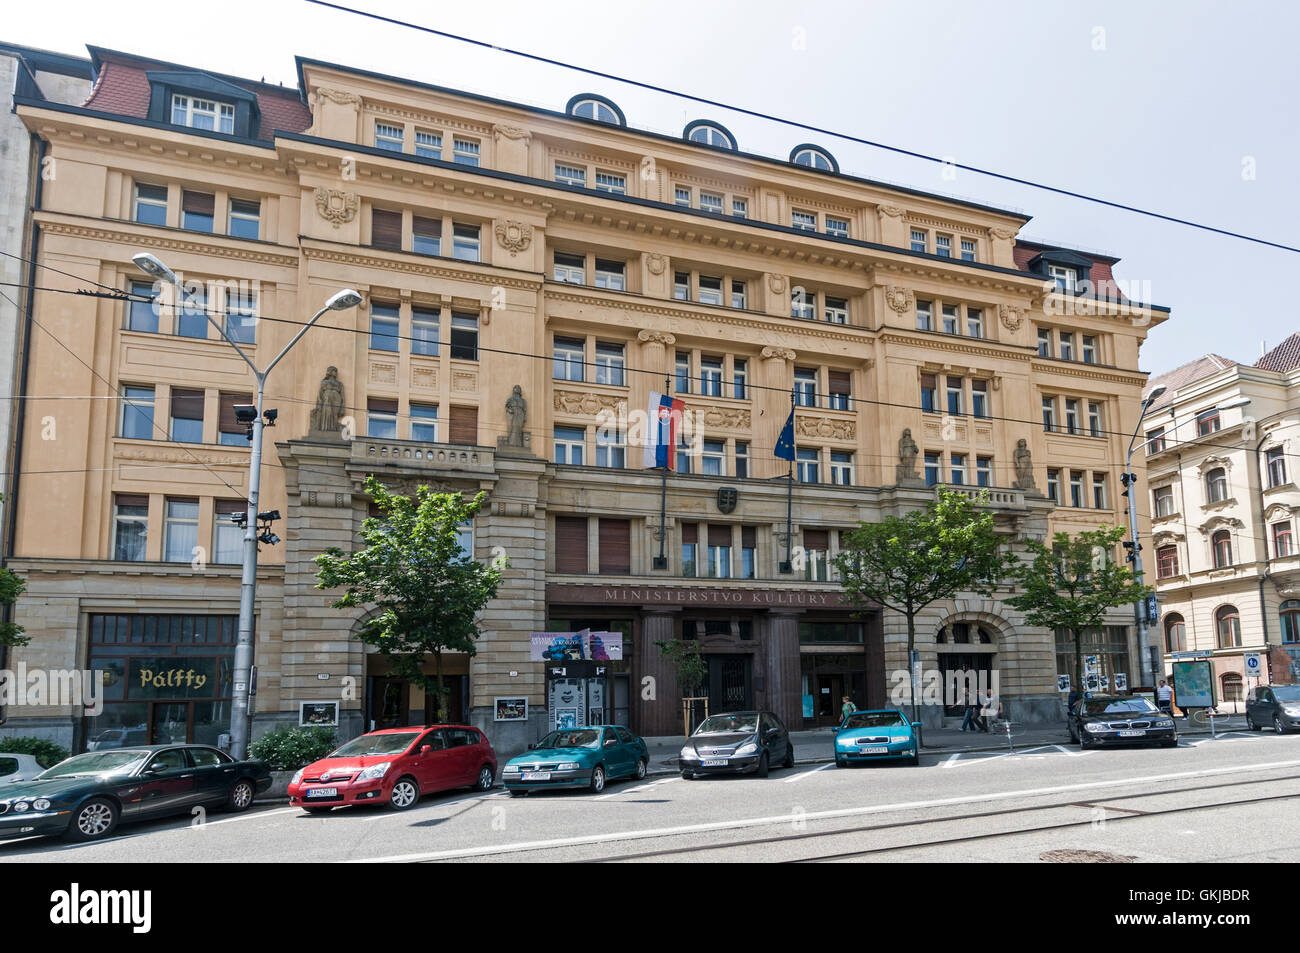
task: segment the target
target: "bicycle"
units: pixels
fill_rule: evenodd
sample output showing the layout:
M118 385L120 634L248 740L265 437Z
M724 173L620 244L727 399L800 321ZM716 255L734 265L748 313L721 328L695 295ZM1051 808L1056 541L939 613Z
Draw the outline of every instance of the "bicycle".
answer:
M1023 733L1024 728L1023 723L1015 722L1004 718L988 717L986 721L990 734L1001 734L1006 738L1009 750L1014 751L1013 739Z

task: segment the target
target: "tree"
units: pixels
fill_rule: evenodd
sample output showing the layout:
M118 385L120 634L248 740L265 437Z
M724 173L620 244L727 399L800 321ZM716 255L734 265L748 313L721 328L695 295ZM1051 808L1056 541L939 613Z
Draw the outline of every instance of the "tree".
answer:
M479 511L486 497L481 492L469 502L457 493L441 494L419 485L415 499L392 494L371 474L365 486L383 517L365 519L360 533L365 547L348 555L335 547L316 557L318 589L344 588L345 594L332 604L335 609L352 609L373 605L375 610L362 626L358 639L375 647L391 661L393 671L437 695L439 721L445 717L447 695L443 675L443 652L452 651L475 655L479 628L476 619L489 600L495 597L506 562L503 557L486 566L462 551L457 531ZM430 654L435 662L436 676L425 676L421 666Z
M991 595L1015 559L1002 551L993 514L979 507L988 499L983 495L974 501L965 494L939 489L935 500L922 509L860 525L846 535L836 563L841 584L850 603L865 611L880 605L903 615L907 621L909 670L911 674L913 719L917 718L918 704L917 677L914 662L916 616L934 601L952 598L962 592Z
M675 639L655 642L661 654L672 665L683 700L689 697L694 697L702 689L707 670L707 665L696 643ZM683 702L684 733L690 735L689 715Z
M7 614L27 587L24 579L6 566L0 569L0 605ZM0 622L0 646L9 647L21 647L30 643L30 637L25 636L23 627L11 621ZM4 496L0 493L0 503L4 502Z
M1082 635L1085 629L1100 626L1109 610L1142 600L1154 590L1138 583L1130 567L1113 559L1117 543L1125 536L1123 527L1102 526L1095 530L1085 531L1072 538L1065 532L1055 533L1050 545L1035 539L1024 540L1029 559L1018 564L1012 571L1019 593L1006 599L1007 604L1023 612L1028 624L1071 633L1075 649L1075 688L1082 691Z

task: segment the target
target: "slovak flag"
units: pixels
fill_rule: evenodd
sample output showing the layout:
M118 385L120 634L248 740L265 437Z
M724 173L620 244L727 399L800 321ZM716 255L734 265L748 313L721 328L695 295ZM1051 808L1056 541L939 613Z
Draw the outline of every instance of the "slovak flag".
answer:
M684 402L667 395L651 391L647 414L646 437L643 456L643 467L675 469L675 451L681 426Z

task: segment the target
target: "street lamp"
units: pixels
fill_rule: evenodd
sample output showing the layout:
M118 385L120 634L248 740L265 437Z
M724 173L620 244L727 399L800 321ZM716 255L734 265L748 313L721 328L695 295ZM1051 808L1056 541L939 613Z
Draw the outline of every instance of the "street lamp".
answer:
M248 705L253 656L253 629L258 541L260 474L263 434L265 425L263 406L265 381L271 371L307 331L328 311L346 310L359 304L363 298L356 290L344 289L331 296L322 308L296 333L264 370L257 367L205 308L205 315L224 340L232 346L254 373L257 383L256 405L249 414L251 453L244 541L238 637L234 659L231 726L231 755L238 760L246 758L250 727ZM133 256L133 262L146 274L175 288L183 300L184 290L175 273L154 255L142 252ZM269 524L261 536L269 541L275 535L269 533ZM273 411L266 411L265 416L274 421Z
M1166 392L1167 387L1163 384L1154 386L1144 399L1138 417L1136 426L1127 451L1125 471L1121 478L1128 501L1131 554L1136 582L1141 586L1143 579L1143 573L1137 527L1136 492L1136 475L1132 472L1131 461L1138 435L1142 430L1144 418L1151 405ZM1135 621L1141 668L1145 678L1149 673L1153 690L1156 684L1157 676L1148 644L1148 636L1146 626L1146 613L1140 603L1135 603Z

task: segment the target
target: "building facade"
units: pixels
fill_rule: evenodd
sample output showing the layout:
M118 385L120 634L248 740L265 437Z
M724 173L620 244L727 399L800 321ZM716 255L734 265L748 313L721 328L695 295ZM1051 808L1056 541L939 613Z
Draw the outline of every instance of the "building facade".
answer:
M1286 684L1300 678L1300 552L1296 540L1300 495L1295 483L1295 442L1300 435L1300 335L1294 335L1250 366L1211 354L1152 380L1169 388L1144 417L1152 534L1146 557L1147 581L1155 584L1162 604L1160 628L1167 667L1174 653L1210 653L1218 701L1239 703L1253 684L1243 661L1247 653L1263 653L1267 660L1262 681Z
M706 657L711 708L769 707L795 728L832 722L845 693L859 705L883 705L907 664L904 620L844 605L832 568L843 530L932 501L938 484L986 491L1007 540L1122 521L1117 481L1140 408L1139 344L1168 311L1103 292L1116 259L1018 240L1026 216L845 175L827 149L802 143L784 161L745 153L721 124L699 119L674 138L631 129L616 103L585 93L553 112L301 58L297 91L92 48L96 89L82 108L19 102L19 115L66 167L37 210L43 262L77 277L42 275L61 291L94 281L142 296L132 303L40 291L36 305L79 359L46 342L32 351L33 392L95 395L75 414L50 402L31 417L57 416L57 441L30 424L22 436L44 492L22 504L15 565L30 581L19 612L34 640L19 656L30 665L104 669L117 692L96 720L52 707L11 715L6 731L47 731L80 745L106 731L215 739L227 722L240 557L226 515L243 507L249 449L232 409L253 390L245 365L206 323L205 310L264 362L339 288L359 289L363 307L326 316L273 372L266 402L279 410L264 468L262 508L281 510L283 545L263 548L258 574L255 729L299 719L305 705L338 703L343 732L433 718L429 700L353 637L363 616L339 612L316 586L313 557L329 546L350 549L368 512L367 473L406 493L420 485L488 496L464 539L474 558L510 560L498 597L485 610L477 655L450 658L451 717L479 723L504 751L522 747L557 717L624 722L647 736L681 732L680 691L658 643L693 639ZM1058 717L1058 663L1071 655L998 601L971 597L932 606L919 622L922 666L997 670L1009 710L1022 720ZM675 473L642 466L648 406L666 391L686 405ZM533 657L530 633L597 631L610 657L574 667ZM1137 685L1141 657L1129 613L1118 611L1096 648ZM159 300L130 256L152 251L193 287L186 305ZM793 403L795 462L773 455Z

